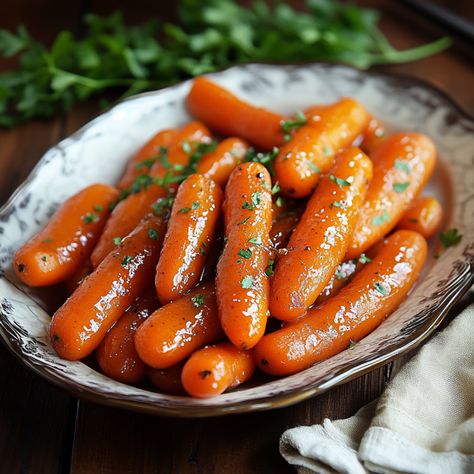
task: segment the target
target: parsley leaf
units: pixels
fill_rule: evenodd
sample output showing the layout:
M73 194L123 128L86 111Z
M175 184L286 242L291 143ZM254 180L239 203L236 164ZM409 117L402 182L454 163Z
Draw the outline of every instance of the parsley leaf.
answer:
M100 218L99 217L97 214L90 212L91 213L87 213L83 218L84 223L88 224L96 221Z
M121 243L122 239L121 237L115 237L113 238L113 242L115 245L119 245Z
M240 249L238 253L238 255L242 257L242 258L249 259L252 255L252 251L248 249Z
M253 285L253 278L254 277L246 275L241 281L241 287L245 289L251 289Z
M202 306L204 303L204 296L203 294L199 294L190 298L193 303L193 306L198 307Z
M394 161L394 164L395 168L408 174L410 174L410 164L405 161L398 159Z
M268 264L265 270L266 275L270 277L274 275L274 265L275 261L272 259L271 258L268 262Z
M298 110L295 114L295 118L291 120L285 120L281 122L281 126L282 130L288 133L303 126L307 124L307 119L303 112Z
M133 260L133 257L125 255L122 259L121 262L121 266L125 268L126 268L129 263Z
M158 240L159 236L158 232L154 229L153 228L149 228L148 231L148 235L150 239L154 240Z
M462 239L463 235L459 233L458 229L454 228L448 230L447 231L441 232L439 237L442 244L444 248L447 248L458 245Z
M385 296L389 293L388 292L384 285L380 283L376 282L374 286L377 291L384 296Z
M350 182L339 177L335 177L334 175L330 175L329 177L331 181L341 187L349 186L351 185Z
M363 253L362 253L359 258L358 261L363 264L369 263L373 261Z
M374 218L373 217L372 224L375 225L381 225L385 223L390 221L391 218L388 212L386 211L385 211L380 215L379 215Z
M404 182L402 183L393 183L393 188L397 193L401 193L407 189L409 187L410 183L411 182Z

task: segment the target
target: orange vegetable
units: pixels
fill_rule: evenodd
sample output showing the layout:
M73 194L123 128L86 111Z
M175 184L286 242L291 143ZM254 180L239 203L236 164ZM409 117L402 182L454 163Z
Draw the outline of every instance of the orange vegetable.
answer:
M147 376L151 383L163 393L173 395L184 395L185 392L181 382L181 374L184 363L180 363L167 369L159 369L147 368Z
M399 222L396 228L411 230L418 232L426 238L430 238L440 227L442 221L443 213L441 205L434 197L420 197L415 200Z
M342 289L338 294L311 310L301 320L265 336L254 350L256 360L261 370L274 375L284 375L296 373L309 367L313 364L332 356L347 348L351 342L359 341L373 330L390 314L398 307L416 281L426 259L427 247L425 239L414 231L397 231L386 239L373 261L365 266L354 278L352 282Z
M379 146L386 137L386 133L382 123L376 118L372 117L363 133L362 140L360 147L365 152L370 156L375 149Z
M85 278L93 271L91 263L88 258L81 267L69 278L65 282L67 294L69 295L73 293L80 285Z
M183 295L198 283L202 274L215 231L221 207L222 193L220 188L214 181L200 174L192 174L180 185L172 209L167 232L159 261L156 270L155 285L160 303L165 304Z
M201 120L213 130L220 134L230 136L237 136L260 148L269 149L282 143L283 137L281 122L285 118L281 115L252 105L241 100L219 85L204 77L200 77L195 79L187 98L187 106L192 115Z
M270 233L270 241L273 249L281 249L285 247L292 233L299 221L303 212L302 206L301 208L296 201L292 201L289 203L284 203L281 207L275 206L273 208L273 216L272 225Z
M145 378L147 369L145 365L138 356L135 348L134 339L136 330L151 313L157 308L158 304L154 291L150 291L138 299L119 319L106 335L98 347L96 353L98 363L103 373L109 377L118 381L129 384L134 384L139 382Z
M176 175L177 171L171 167L176 165L183 166L188 164L190 156L195 152L200 143L207 143L211 141L210 133L207 128L198 122L191 122L182 128L179 132L175 142L169 148L167 154L167 162L157 161L148 174L139 175L137 183L141 183L137 190L120 202L114 209L106 225L103 233L91 257L94 268L98 266L108 253L115 248L115 241L131 232L145 215L150 211L150 207L158 198L166 196L169 190L174 190L177 186L176 182L170 182L166 187L153 183L153 180Z
M186 358L193 352L207 344L215 341L223 335L219 322L215 297L214 283L206 283L196 288L186 295L158 309L140 326L136 333L135 340L135 345L140 358L148 365L154 368L163 369L171 367Z
M264 165L254 162L248 162L238 166L231 175L225 191L224 216L227 241L217 267L216 286L220 320L225 333L235 346L245 350L253 347L264 334L268 310L269 283L265 271L268 264L268 248L272 217L271 178Z
M65 201L59 208L44 228L25 244L15 253L13 263L16 274L23 283L33 287L52 285L66 280L79 270L87 259L99 238L109 214L109 206L117 197L118 193L116 189L108 185L100 184L94 184L82 190Z
M270 301L270 313L281 320L293 320L305 314L308 307L313 304L332 276L347 250L369 182L372 176L372 162L359 148L351 147L340 152L331 174L323 177L317 189L309 201L304 214L295 229L287 246L288 252L278 260L272 282Z
M255 363L250 353L236 348L232 344L224 342L213 346L206 347L194 353L186 363L183 368L181 377L183 386L189 395L200 398L204 398L216 396L231 388L235 387L250 379L255 370Z
M96 270L83 281L81 285L54 314L49 331L52 346L60 357L69 360L76 360L84 358L97 348L107 332L126 310L148 287L153 278L166 227L163 217L150 214L106 257Z
M130 160L123 176L117 185L118 189L126 189L130 187L138 176L146 172L152 165L154 160L159 154L162 148L168 148L177 139L178 133L175 129L165 129L155 134Z
M243 161L245 155L249 148L246 142L238 138L227 138L217 145L215 151L203 156L197 166L197 172L206 176L212 179L224 188L231 173L238 164Z
M360 215L354 232L352 241L345 258L351 259L357 257L377 241L393 229L425 185L432 173L436 159L436 150L432 141L426 136L416 133L397 133L387 138L373 153L374 170L373 177L367 193L366 199L360 211Z
M307 111L308 123L297 130L289 141L281 147L275 162L276 177L282 189L283 194L294 197L302 197L310 195L316 186L322 173L327 173L334 163L335 156L339 149L349 146L353 141L365 128L369 120L369 114L362 105L350 98L344 98L331 105Z

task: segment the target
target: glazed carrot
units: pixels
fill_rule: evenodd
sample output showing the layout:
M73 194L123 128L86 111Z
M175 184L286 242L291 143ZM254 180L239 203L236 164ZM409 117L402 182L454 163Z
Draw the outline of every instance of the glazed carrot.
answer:
M204 398L216 396L231 388L235 387L250 379L254 372L256 367L251 353L238 349L230 343L225 342L215 345L206 347L194 353L186 363L183 368L181 377L183 386L187 393L193 397Z
M399 222L397 226L398 229L404 229L416 231L428 239L440 228L443 215L441 204L434 197L420 197L415 200Z
M372 117L363 133L362 137L362 141L360 147L365 152L370 156L373 152L382 142L386 137L386 133L382 123L376 118Z
M425 239L414 231L398 231L387 238L372 262L367 264L340 293L311 310L301 320L265 336L253 351L257 362L262 371L275 375L283 375L292 374L305 369L315 363L337 354L348 347L351 342L359 341L373 330L400 305L416 281L426 259L427 247Z
M93 270L90 259L86 259L83 264L72 276L67 279L65 283L66 289L68 295L72 294L80 285L83 281Z
M185 392L181 382L181 374L184 363L180 363L167 369L159 369L147 368L147 376L151 383L163 393L173 395L183 395Z
M282 189L283 194L294 197L302 197L310 195L319 181L321 173L327 173L334 163L335 156L339 149L350 145L353 141L365 128L369 120L369 114L362 105L350 98L344 98L330 106L316 108L318 113L306 112L309 116L307 125L303 126L295 132L290 141L281 147L275 162L276 177Z
M138 355L135 348L134 339L135 333L137 329L150 314L155 311L158 305L155 292L150 291L138 299L119 319L106 335L98 347L96 353L96 357L99 365L103 373L109 377L118 381L129 384L133 384L137 383L145 378L147 369L145 365Z
M360 210L360 214L346 258L351 259L356 257L365 251L378 240L392 230L410 206L431 176L436 160L436 150L432 141L426 136L416 133L397 133L387 138L374 152L372 156L374 167L373 177L366 196L366 200Z
M293 320L305 314L308 306L312 305L332 276L347 250L369 182L372 176L372 162L359 148L349 147L339 153L331 175L327 175L322 178L318 187L308 203L305 212L295 229L287 246L288 252L280 258L277 263L272 283L270 299L270 313L281 320Z
M267 319L269 288L268 279L265 272L268 262L269 233L271 228L272 214L271 181L269 173L262 164L254 162L248 162L238 166L231 175L225 191L224 218L227 241L217 267L216 287L220 321L225 333L235 346L245 350L253 347L264 334Z
M286 201L282 206L273 206L273 214L272 225L270 233L270 240L272 248L276 250L281 249L285 247L294 229L298 223L303 213L303 208L294 201L290 201L287 205Z
M65 201L51 218L47 225L15 253L13 263L16 274L23 283L34 287L52 285L66 280L79 270L90 254L100 236L109 215L109 206L118 197L118 191L109 185L101 184L94 184L82 190Z
M222 192L219 186L212 180L199 174L191 174L179 187L173 206L161 254L156 270L155 284L157 294L161 304L165 304L182 296L198 283L201 277L214 236L222 202Z
M186 295L158 309L138 328L135 338L135 345L140 358L151 367L161 369L169 368L183 360L193 352L207 344L217 340L223 335L219 322L215 297L214 283L206 283L196 288Z
M217 145L215 151L203 156L197 166L197 172L206 176L212 179L224 188L231 173L238 164L243 161L245 155L249 148L246 142L238 138L227 138Z
M150 214L108 255L94 272L85 279L81 285L56 312L52 319L49 331L52 346L60 357L69 360L76 360L84 358L97 348L107 332L126 310L148 287L153 278L166 227L163 217Z
M145 172L146 170L151 168L155 158L159 155L163 148L167 148L177 139L178 133L175 129L165 129L155 134L130 160L123 176L117 185L118 189L127 189L132 185L137 177Z
M239 137L260 148L271 149L283 142L281 123L285 118L281 115L259 107L254 106L241 100L219 85L204 77L200 77L195 79L186 100L187 106L192 115L201 120L213 130L220 134Z
M166 185L155 184L153 181L172 177L178 173L173 166L187 166L191 157L201 143L209 143L211 139L210 133L205 126L197 122L191 122L183 127L179 132L175 142L169 148L166 154L166 160L160 160L155 163L149 173L138 176L135 182L136 191L132 189L132 193L118 204L114 209L105 227L102 235L91 257L91 262L95 268L115 246L118 239L126 235L133 230L142 218L150 211L150 207L158 198L166 196L169 190L175 189L178 185L172 180Z

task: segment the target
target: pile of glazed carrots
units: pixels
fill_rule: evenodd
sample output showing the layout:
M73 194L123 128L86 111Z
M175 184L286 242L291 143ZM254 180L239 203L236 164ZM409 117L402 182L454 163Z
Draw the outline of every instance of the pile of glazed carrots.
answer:
M387 136L381 123L356 101L347 97L329 105L316 105L289 118L244 102L207 78L196 78L186 99L189 112L199 120L177 129L159 131L132 157L118 185L93 184L65 201L47 225L15 254L13 267L23 283L35 287L64 283L71 295L53 316L50 327L51 344L62 359L81 360L94 353L104 374L123 383L136 384L147 378L164 393L213 397L250 379L257 369L278 376L296 373L351 346L371 332L403 301L419 276L427 256L427 240L442 222L441 205L432 197L418 197L435 168L436 150L430 138L417 133L397 133ZM224 138L216 143L210 130Z

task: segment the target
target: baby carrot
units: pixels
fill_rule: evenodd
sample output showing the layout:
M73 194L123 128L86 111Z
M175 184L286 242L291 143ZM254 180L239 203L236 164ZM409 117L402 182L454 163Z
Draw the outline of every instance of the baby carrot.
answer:
M186 101L189 112L218 133L223 135L240 137L258 147L269 150L283 142L283 132L280 124L285 118L281 115L259 107L254 106L241 100L219 85L204 77L199 77L194 80Z
M158 264L156 270L155 284L158 297L161 303L165 304L183 295L198 283L203 271L209 249L213 239L221 207L222 193L220 188L214 181L200 174L192 174L182 182L179 188L173 205L166 235Z
M150 214L106 257L96 270L83 281L81 285L54 314L49 331L52 346L60 357L69 360L76 360L84 358L97 348L107 332L126 310L148 287L153 278L166 227L163 217Z
M139 357L135 349L134 338L136 330L151 313L157 308L158 304L154 291L150 291L141 297L126 311L109 331L104 338L98 347L96 353L96 357L99 365L103 373L109 377L118 381L129 384L133 384L137 383L145 378L147 369L146 366Z
M80 285L82 282L93 270L90 259L86 259L81 267L70 277L65 281L66 290L68 295L72 294Z
M147 368L147 376L151 383L163 393L173 395L184 395L185 392L181 382L181 374L184 363L180 363L165 369L159 369Z
M352 342L359 341L373 330L398 307L416 281L426 259L427 247L425 239L414 231L397 231L386 239L372 262L367 264L340 293L314 308L301 320L265 336L255 348L254 353L257 363L262 370L273 375L284 375L296 373L309 367L313 364L332 356L347 348Z
M252 356L249 352L238 349L231 344L226 342L206 347L194 353L186 363L183 368L181 377L183 386L189 395L199 398L204 398L216 396L231 388L235 387L250 379L255 370L255 363Z
M361 208L357 224L354 230L352 241L345 258L351 259L357 257L393 229L425 185L432 173L436 159L436 150L432 141L426 136L416 133L397 133L387 138L372 154L374 166L373 178L370 184L365 201Z
M268 262L269 233L271 228L272 214L271 181L269 173L262 164L254 162L248 162L238 166L231 175L225 191L224 211L226 242L223 252L217 266L216 289L220 320L225 333L235 346L245 350L253 347L264 334L267 319L269 288L268 279L265 272Z
M428 239L440 228L443 215L441 204L434 197L420 197L415 200L399 222L397 226L398 229L404 229L416 231Z
M292 233L299 221L303 212L303 208L294 201L291 201L290 203L279 206L273 206L273 216L272 225L270 233L270 240L272 249L277 250L285 247Z
M207 344L215 341L222 336L222 330L218 318L214 284L206 283L196 288L186 295L158 309L138 328L135 338L135 345L140 358L151 367L161 369L169 368L183 360L193 352Z
M207 144L211 142L210 133L205 126L197 122L191 122L179 130L176 140L153 166L148 174L140 174L132 186L130 195L116 205L108 221L101 237L91 257L92 264L95 268L115 246L118 240L133 230L139 222L150 211L150 207L159 197L165 197L170 189L175 189L176 185L175 175L180 173L174 167L183 167L189 164L190 159L202 143Z
M281 320L293 320L303 315L327 284L347 250L369 182L372 176L372 162L359 148L349 147L339 153L331 175L325 175L308 203L305 211L294 231L287 246L288 252L278 260L273 278L270 297L270 313Z
M165 129L155 134L130 160L123 176L117 185L118 189L128 189L134 182L137 177L142 174L153 165L163 148L167 149L177 138L178 132L173 129Z
M381 122L377 118L372 117L363 133L362 137L362 141L360 147L365 152L370 156L374 150L378 147L385 138L386 134L385 130Z
M99 184L94 184L82 190L65 201L59 208L45 227L15 253L14 258L14 269L19 279L26 284L33 287L52 285L66 280L79 270L89 256L100 236L109 215L109 206L117 197L118 191L109 185Z
M227 138L217 145L216 150L203 156L197 166L197 172L206 176L212 179L224 188L231 173L238 164L243 161L245 155L249 148L246 142L238 138Z
M335 155L340 149L350 145L353 141L365 128L369 120L369 116L364 107L353 99L345 98L329 106L317 107L317 113L307 112L307 124L298 129L287 143L281 147L275 162L276 177L281 187L283 194L294 197L303 197L311 194L318 182L321 174L328 172L334 163Z

